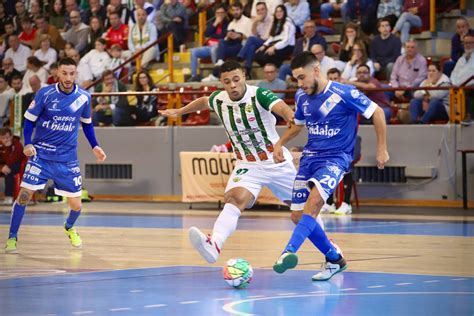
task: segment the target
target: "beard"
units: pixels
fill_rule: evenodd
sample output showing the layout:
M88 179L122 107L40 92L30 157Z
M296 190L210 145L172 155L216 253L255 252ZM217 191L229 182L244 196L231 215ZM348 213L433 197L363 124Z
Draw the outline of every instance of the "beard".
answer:
M316 81L315 79L311 88L312 91L311 92L309 95L315 95L318 90L319 87L317 79Z

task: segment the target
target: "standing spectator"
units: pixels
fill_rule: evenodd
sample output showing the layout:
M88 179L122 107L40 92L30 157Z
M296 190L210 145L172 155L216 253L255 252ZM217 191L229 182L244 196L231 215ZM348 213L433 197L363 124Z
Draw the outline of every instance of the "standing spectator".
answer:
M88 65L95 79L99 78L102 74L106 68L106 67L110 62L110 57L106 50L105 51L106 45L106 41L102 38L98 38L95 43L95 48L86 54L81 60L84 64Z
M470 77L474 76L474 32L470 32L464 36L464 54L459 58L453 71L451 75L451 81L453 85L458 86L466 83L467 86L474 86L474 80L470 80L467 84L466 82ZM461 123L465 125L469 125L472 124L474 117L474 90L466 90L466 115Z
M287 88L287 83L281 79L277 78L277 69L276 65L269 63L267 63L264 67L263 69L264 73L264 78L266 78L258 83L258 87L266 89L273 91L274 90L286 90ZM283 99L285 98L285 93L275 93L275 94L278 98Z
M64 9L62 0L54 0L52 13L51 11L49 18L49 22L51 25L56 27L60 32L65 30L66 26L66 22L65 15L66 13Z
M188 20L186 12L186 8L181 3L176 0L167 0L161 7L157 17L159 30L163 32L172 32L173 36L174 44L174 50L179 51L180 47L184 42Z
M414 93L414 98L411 100L409 109L412 123L419 123L427 124L433 121L440 120L449 120L449 90L416 90ZM420 87L449 87L451 84L450 79L440 71L438 64L431 63L428 67L428 78L421 83Z
M259 2L256 7L257 15L253 18L252 29L252 34L247 40L245 44L239 52L237 57L244 60L244 66L246 70L247 80L251 78L250 72L252 67L252 63L256 52L264 43L269 37L273 22L273 17L269 13L266 6L265 2Z
M29 79L35 75L40 79L41 83L45 84L48 78L48 71L43 67L45 63L41 61L36 57L35 56L31 56L27 58L27 70L24 75L23 80L23 84L24 88L28 91L32 91L32 87L30 86Z
M132 116L137 124L143 124L149 122L158 116L157 99L157 95L142 95L136 97L137 102L135 110ZM137 75L135 85L135 91L148 92L155 91L154 85L151 77L148 72L141 70Z
M406 54L398 57L393 68L390 79L390 83L393 88L400 87L416 87L427 77L427 63L425 58L417 51L417 44L415 40L410 40L405 43ZM405 96L410 96L411 92L400 90L395 91L395 98L401 99Z
M87 25L81 22L81 16L79 11L73 10L70 14L71 28L62 36L66 41L72 43L74 46L81 54L86 52L88 36L90 32L90 27Z
M389 22L389 24L392 29L395 25L397 20L400 15L401 11L401 4L400 0L381 0L379 3L377 10L377 18L380 24L380 19L387 19L385 20Z
M9 106L10 102L13 98L13 89L10 88L3 74L0 74L0 126L3 126L8 122L10 115L9 111L10 107Z
M332 68L328 70L327 75L328 80L337 82L341 82L341 73L339 69L337 68Z
M15 66L12 58L8 57L5 57L2 62L2 75L4 75L6 80L9 86L10 85L11 87L11 83L13 76L17 75L21 77L21 73L16 69L13 67Z
M361 41L356 41L352 49L352 54L351 59L347 62L341 77L346 80L352 80L356 79L357 67L361 65L367 65L370 70L370 76L373 76L374 72L374 67L373 63L367 56L367 52L364 43Z
M36 36L36 29L33 25L31 19L28 17L24 17L21 21L22 31L19 35L20 42L24 45L29 47L31 48L33 47L33 43Z
M155 25L147 21L147 17L145 9L137 9L136 12L137 23L132 26L129 33L128 40L128 47L132 54L132 55L140 51L152 43L157 40L157 31ZM151 61L159 57L159 52L158 45L156 45L144 52L141 56L141 63L142 67L146 67Z
M128 51L128 36L129 30L128 25L123 24L120 19L118 12L112 12L109 16L110 27L103 36L106 41L107 48L111 48L112 45L116 44L120 46L123 50Z
M14 64L14 68L21 72L26 71L26 59L33 54L30 48L21 44L19 39L17 35L10 35L9 40L8 38L10 48L5 52L5 58L11 58Z
M453 36L451 40L451 58L449 61L445 62L443 72L449 77L455 66L457 61L464 53L464 39L466 35L470 32L474 32L470 27L468 20L464 17L459 17L456 22L456 32Z
M384 74L385 78L390 78L391 73L396 59L400 56L401 48L401 43L400 39L391 33L390 22L388 18L382 18L378 23L378 27L379 35L375 36L370 46L370 54L371 58L374 63L374 67L376 72Z
M38 58L41 61L46 63L44 66L46 70L49 70L51 64L57 61L57 54L56 50L50 47L51 46L51 42L50 37L48 34L42 34L40 40L39 39L40 45L40 49L36 50L34 54L34 56Z
M138 10L141 9L145 10L146 14L146 20L152 25L156 24L155 23L155 16L156 12L155 8L151 3L147 2L144 0L134 0L135 4L133 10L132 10L130 19L129 24L134 24L138 23Z
M75 83L83 88L87 87L92 83L93 79L93 75L89 65L86 64L81 60L79 52L76 49L72 48L67 51L67 57L71 58L76 62L77 66L76 70L77 74L76 78Z
M304 22L310 19L310 10L308 2L305 0L290 0L285 3L286 10L288 17L290 17L296 27L296 31L298 34L302 32L304 24Z
M333 58L326 56L326 53L323 46L320 44L315 44L311 47L311 51L316 57L319 62L320 72L321 72L321 76L326 77L329 70L337 66Z
M111 96L109 97L98 97L94 102L94 112L92 118L95 126L108 125L112 124L115 126L128 126L132 125L132 120L130 108L126 96ZM103 74L103 82L96 87L95 92L126 92L127 90L126 86L116 80L112 71L107 69Z
M54 25L49 24L45 17L42 15L36 17L35 22L37 28L36 37L32 47L37 50L40 46L40 42L44 35L48 35L50 40L50 46L54 48L57 51L64 49L65 42L58 30Z
M392 33L401 32L401 41L403 45L408 41L411 28L417 27L418 28L425 28L429 26L430 0L411 0L409 1L405 1L404 6L403 12L396 23Z
M204 46L200 47L193 48L190 50L191 58L191 78L187 81L200 81L200 76L199 78L197 72L198 64L198 58L206 58L211 57L212 62L215 63L217 62L217 49L219 40L223 39L226 35L229 22L227 18L226 10L223 5L217 5L215 12L215 18L208 20L204 36L208 38Z
M329 0L328 2L324 3L321 4L320 9L320 15L321 19L329 19L332 12L340 12L341 15L344 20L347 20L347 0Z
M13 204L13 198L15 186L15 176L21 172L22 163L26 163L27 158L23 153L23 147L19 137L13 135L9 127L4 127L0 129L0 155L4 164L1 169L1 173L5 176L5 187L3 205L9 205Z

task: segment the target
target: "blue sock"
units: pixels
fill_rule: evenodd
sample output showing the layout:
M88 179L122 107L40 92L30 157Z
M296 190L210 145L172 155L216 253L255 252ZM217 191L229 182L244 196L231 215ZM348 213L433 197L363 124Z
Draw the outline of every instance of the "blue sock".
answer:
M319 226L316 221L312 216L305 214L304 213L301 219L294 229L294 230L289 242L285 248L285 252L290 252L294 253L298 251L298 250L305 240L311 233L314 230L315 226Z
M9 238L17 238L18 231L23 217L24 215L26 206L21 205L16 202L14 202L12 210L11 220L9 234Z
M325 256L329 261L338 261L341 257L340 255L328 239L326 234L319 224L316 223L316 227L314 229L308 237L311 241Z
M65 226L66 226L66 229L68 229L72 228L74 224L78 218L81 212L81 210L78 211L70 210L70 213L68 218L67 218Z

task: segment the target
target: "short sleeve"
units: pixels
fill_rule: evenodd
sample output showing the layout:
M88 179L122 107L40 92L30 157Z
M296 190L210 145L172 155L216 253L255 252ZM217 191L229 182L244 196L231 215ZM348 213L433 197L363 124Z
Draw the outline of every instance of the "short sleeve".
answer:
M25 118L33 122L37 122L36 121L43 111L44 107L43 96L42 90L41 90L36 94L35 98L30 104L27 110L24 115Z
M90 95L88 95L87 102L85 102L81 115L80 121L83 123L87 124L91 124L92 123L91 114L91 99Z
M367 119L371 118L378 106L376 103L371 100L364 94L354 87L353 87L344 94L344 99L346 106L351 109L356 111L360 113Z
M261 88L257 88L256 95L258 103L265 109L268 111L271 111L271 108L282 99L277 96L271 91L267 89Z
M216 91L214 91L210 96L208 100L208 104L209 108L213 111L215 111L214 107L214 103L215 97L222 91L218 90Z
M295 113L294 120L296 125L305 125L306 122L303 109L302 102L303 104L303 99L302 97L304 93L302 90L298 90L295 95Z

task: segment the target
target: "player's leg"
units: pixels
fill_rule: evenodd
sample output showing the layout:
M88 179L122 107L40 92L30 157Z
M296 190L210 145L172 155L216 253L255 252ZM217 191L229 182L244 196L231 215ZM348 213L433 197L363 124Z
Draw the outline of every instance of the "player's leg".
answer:
M69 215L64 225L65 233L70 240L71 244L74 248L82 248L82 241L79 235L74 227L73 227L81 212L81 197L67 197L69 208L70 210Z
M207 236L194 226L189 229L189 237L193 246L207 262L212 263L216 262L223 246L228 237L235 231L241 212L246 208L252 205L261 190L262 186L260 180L258 167L247 166L243 167L241 166L235 168L228 182L225 193L224 198L225 203L223 209L216 220L213 227L213 232Z

